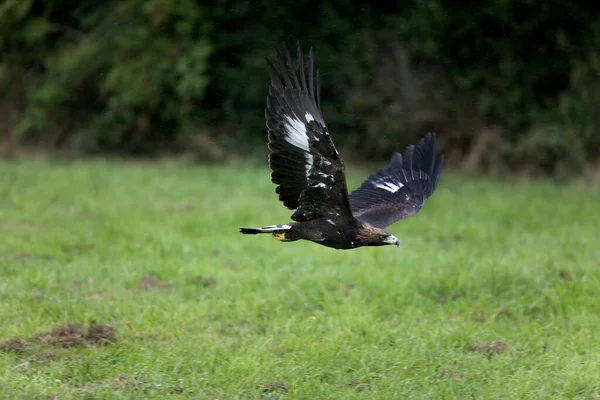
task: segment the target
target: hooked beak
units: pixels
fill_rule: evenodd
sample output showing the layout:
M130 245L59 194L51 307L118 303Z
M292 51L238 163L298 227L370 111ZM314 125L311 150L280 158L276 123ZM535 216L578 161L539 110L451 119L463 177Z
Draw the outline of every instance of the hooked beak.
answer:
M389 236L385 238L384 243L390 245L394 245L399 246L399 242L398 238L393 235L389 235Z

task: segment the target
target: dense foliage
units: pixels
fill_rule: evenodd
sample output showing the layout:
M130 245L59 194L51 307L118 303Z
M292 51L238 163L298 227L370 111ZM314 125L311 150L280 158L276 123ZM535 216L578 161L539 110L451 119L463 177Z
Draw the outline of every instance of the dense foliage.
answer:
M264 60L282 40L294 45L297 39L314 47L323 78L324 115L340 146L361 151L363 157L388 157L391 151L415 140L427 130L435 130L448 156L468 168L515 166L548 171L577 170L600 156L600 9L592 3L572 1L507 0L461 3L449 0L407 1L396 7L345 0L287 2L219 0L116 0L103 2L64 0L4 0L0 6L0 76L2 132L19 143L39 143L49 146L68 146L88 152L109 151L150 154L170 150L194 149L201 156L220 156L227 149L246 153L250 141L265 145L264 110L267 79Z

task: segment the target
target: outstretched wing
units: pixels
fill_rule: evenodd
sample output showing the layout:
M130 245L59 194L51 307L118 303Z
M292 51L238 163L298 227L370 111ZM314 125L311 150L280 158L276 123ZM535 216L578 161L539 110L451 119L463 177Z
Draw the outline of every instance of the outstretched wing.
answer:
M351 219L344 165L331 139L320 111L320 82L317 70L316 89L313 80L313 53L311 49L305 66L300 46L298 45L297 63L293 64L288 50L284 47L284 54L277 50L277 57L274 63L267 59L271 81L267 101L266 116L270 151L269 160L272 182L277 185L276 192L286 207L295 211L291 218L296 221L307 221L324 216L339 216Z
M436 158L435 153L435 134L429 133L419 142L417 146L409 145L402 156L399 152L394 154L389 167L380 170L363 182L360 187L349 195L352 213L357 218L378 228L384 228L403 218L413 215L419 211L427 199L431 197L437 185L441 172L443 161L443 155Z

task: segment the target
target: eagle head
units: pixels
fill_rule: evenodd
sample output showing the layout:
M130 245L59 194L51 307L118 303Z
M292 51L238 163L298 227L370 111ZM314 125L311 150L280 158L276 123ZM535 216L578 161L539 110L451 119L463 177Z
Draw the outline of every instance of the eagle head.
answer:
M386 231L382 229L374 227L366 223L362 223L358 230L356 238L358 243L362 246L373 246L394 245L399 246L399 241L397 237Z

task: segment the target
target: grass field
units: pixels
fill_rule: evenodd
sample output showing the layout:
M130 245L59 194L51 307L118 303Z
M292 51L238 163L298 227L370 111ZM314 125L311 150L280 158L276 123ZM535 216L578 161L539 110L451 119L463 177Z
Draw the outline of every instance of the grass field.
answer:
M242 236L237 228L288 222L290 213L278 202L266 168L101 162L67 164L30 161L0 165L0 397L10 399L161 398L237 399L281 398L292 399L470 399L600 399L600 189L587 189L574 185L558 187L546 182L498 182L444 175L437 192L420 213L389 228L402 241L400 246L337 251L306 242L280 243L265 235ZM353 170L348 183L354 188L367 173Z

